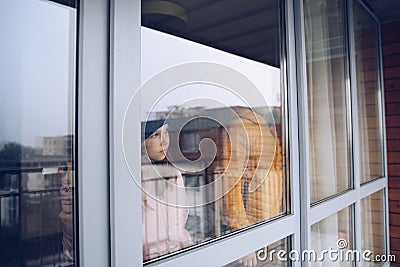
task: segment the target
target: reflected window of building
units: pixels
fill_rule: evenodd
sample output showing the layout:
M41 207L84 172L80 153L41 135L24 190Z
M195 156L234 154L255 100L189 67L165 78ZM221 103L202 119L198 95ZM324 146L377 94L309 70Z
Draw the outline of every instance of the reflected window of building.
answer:
M190 153L188 152L198 153L199 151L199 149L198 145L200 141L200 137L199 132L183 132L180 137L181 145L181 149L185 152Z

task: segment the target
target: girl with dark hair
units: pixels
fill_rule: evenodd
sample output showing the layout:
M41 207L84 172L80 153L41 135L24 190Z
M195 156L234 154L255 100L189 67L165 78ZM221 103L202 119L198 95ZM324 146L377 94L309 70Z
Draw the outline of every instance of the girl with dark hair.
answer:
M168 125L162 120L149 122L143 127L144 139L142 150L142 187L143 191L142 204L142 225L143 259L148 260L183 248L192 245L193 243L189 234L185 227L188 216L188 212L186 200L186 193L182 176L179 170L168 164L166 157L169 145Z

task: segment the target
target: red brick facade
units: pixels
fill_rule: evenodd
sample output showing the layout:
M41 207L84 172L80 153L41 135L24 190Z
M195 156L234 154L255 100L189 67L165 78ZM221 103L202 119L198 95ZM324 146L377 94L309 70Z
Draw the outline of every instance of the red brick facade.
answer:
M389 186L389 214L390 234L391 254L396 255L397 262L392 264L392 266L400 266L400 37L399 33L400 25L400 21L388 23L382 25L382 47L384 75L385 97L386 127Z

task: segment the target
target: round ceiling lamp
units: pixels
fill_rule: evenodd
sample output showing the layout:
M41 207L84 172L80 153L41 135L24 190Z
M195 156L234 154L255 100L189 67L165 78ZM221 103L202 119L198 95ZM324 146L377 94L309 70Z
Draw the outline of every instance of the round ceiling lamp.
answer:
M175 20L179 20L181 23L186 24L188 20L187 14L185 8L178 4L174 2L163 0L142 0L142 16L149 19L153 20L152 24L157 23L157 19L166 18L170 18Z

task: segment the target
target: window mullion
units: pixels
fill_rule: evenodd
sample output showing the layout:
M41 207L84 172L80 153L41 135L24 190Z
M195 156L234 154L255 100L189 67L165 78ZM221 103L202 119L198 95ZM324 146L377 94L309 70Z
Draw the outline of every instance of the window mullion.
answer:
M382 43L381 26L378 21L378 50L379 68L380 90L381 102L380 100L381 108L381 123L382 127L381 131L383 143L383 160L384 176L386 180L386 186L384 194L384 198L385 204L384 202L385 212L385 222L386 244L386 253L389 254L391 250L390 251L389 224L389 203L388 180L388 173L387 152L386 129L386 123L385 104L384 87L383 64Z
M353 185L357 195L357 199L354 208L353 240L354 244L354 248L360 250L362 246L362 230L360 226L362 225L360 196L360 151L359 134L358 111L356 70L355 49L354 33L353 14L353 1L349 0L347 3L348 25L347 29L348 29L349 54L350 88L352 116L352 155ZM357 266L361 263L357 262Z
M131 143L124 145L131 148L132 153L136 153L136 159L140 159L140 112L141 106L138 97L132 98L140 86L141 81L140 74L140 62L141 53L140 44L141 40L140 29L140 1L131 1L115 0L111 1L110 20L110 93L109 107L110 111L109 117L110 127L109 133L110 143L109 153L110 169L110 220L111 266L142 266L142 260L142 205L141 198L142 192L140 186L136 184L133 177L140 180L140 160L134 160L132 169L128 169L126 163L128 159L124 156L122 140L124 123L124 116L130 101L134 103L135 110L128 119L134 121L132 129L127 130L130 134Z
M308 219L310 212L310 168L308 158L309 160L309 142L308 107L307 84L307 76L305 42L304 11L303 10L303 1L295 1L296 26L296 45L298 45L296 52L297 52L297 86L298 100L299 148L299 176L300 212L300 235L301 251L310 248L310 228ZM308 262L302 262L302 266L308 266Z
M296 28L296 18L297 6L290 0L286 2L286 16L285 14L287 32L286 37L287 43L286 51L287 77L285 80L287 83L287 91L285 103L287 106L286 110L288 115L287 114L289 124L287 128L288 134L287 134L289 142L287 155L289 156L290 168L289 177L290 175L290 194L292 213L295 219L295 227L294 234L292 238L292 250L301 251L302 237L302 231L300 222L302 206L300 187L300 165L299 130L299 120L298 122L299 115L297 90L296 59L296 47L295 42L297 29ZM294 267L301 266L301 261L293 262Z
M80 1L79 17L78 84L77 122L78 132L78 168L79 242L79 266L106 266L109 262L109 215L108 211L109 199L109 179L108 172L109 168L108 155L108 130L107 126L108 114L108 45L109 38L108 31L108 4L106 0L100 1Z

